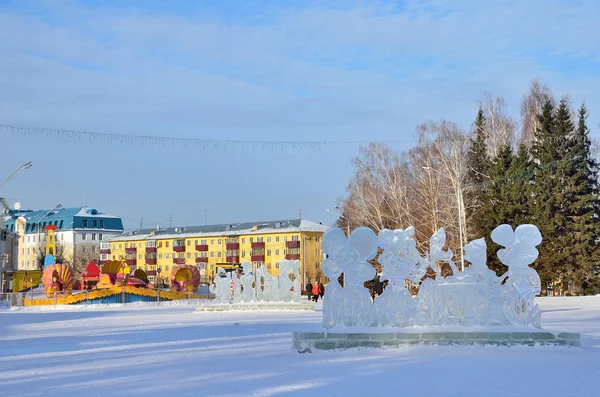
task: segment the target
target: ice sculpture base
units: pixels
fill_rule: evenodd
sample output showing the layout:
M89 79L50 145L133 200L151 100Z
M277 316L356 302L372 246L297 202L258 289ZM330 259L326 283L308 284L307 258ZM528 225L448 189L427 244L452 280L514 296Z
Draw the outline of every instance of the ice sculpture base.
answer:
M223 303L207 304L196 307L196 312L205 312L209 311L213 312L232 311L249 311L272 310L278 310L309 311L314 311L314 305L309 303L271 302L245 302L240 303Z
M337 332L294 332L293 337L293 347L300 353L309 353L315 350L327 350L366 347L375 348L398 347L408 345L438 345L442 346L455 345L521 346L555 346L580 347L580 333L553 333L542 331L533 331L531 332L378 332L351 333Z

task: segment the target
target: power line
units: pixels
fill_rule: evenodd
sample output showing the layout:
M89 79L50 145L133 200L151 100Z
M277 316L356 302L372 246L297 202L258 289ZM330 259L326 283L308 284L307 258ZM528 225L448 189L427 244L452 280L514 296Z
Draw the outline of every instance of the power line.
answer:
M68 138L87 139L92 142L141 144L143 146L168 146L201 149L264 150L287 149L316 149L321 150L326 146L367 144L372 141L292 141L242 140L195 138L186 138L170 136L130 135L115 133L109 133L43 128L34 128L0 124L0 131L27 136L29 135ZM401 140L378 141L387 144L407 143L414 144L415 141Z

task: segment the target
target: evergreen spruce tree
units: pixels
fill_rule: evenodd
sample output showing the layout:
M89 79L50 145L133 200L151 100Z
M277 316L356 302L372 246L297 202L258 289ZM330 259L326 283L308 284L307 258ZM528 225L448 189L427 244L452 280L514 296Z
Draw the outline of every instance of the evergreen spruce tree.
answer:
M473 239L484 236L488 229L484 205L486 200L486 189L485 184L488 178L490 163L487 153L485 128L486 120L483 110L480 107L474 125L474 137L470 138L470 144L468 156L468 191L467 200L472 203L473 213L469 215L470 220L469 224L470 238Z
M596 292L599 285L599 271L600 255L599 251L600 229L599 217L600 213L600 190L598 182L598 163L593 157L591 151L591 142L586 121L588 113L584 103L578 111L578 123L571 140L569 162L565 170L569 178L565 190L565 194L567 201L567 209L566 214L572 240L570 246L572 253L569 271L567 279L573 282L576 288L587 294Z
M514 214L515 210L511 201L511 188L509 171L512 165L515 161L515 157L513 153L509 142L505 142L499 149L497 157L493 159L489 171L489 180L486 184L486 188L484 205L481 213L482 225L485 229L483 235L485 236L488 249L488 267L493 270L499 275L503 274L508 269L498 261L496 253L501 247L491 241L491 233L495 227L504 223L514 225Z
M560 200L559 196L561 188L560 180L556 175L556 163L565 155L561 152L567 138L556 135L558 131L555 127L554 108L551 102L547 101L542 108L542 112L538 117L539 125L534 137L534 141L531 148L532 160L535 163L532 188L531 222L539 228L543 238L543 242L538 248L540 255L533 266L540 276L543 289L552 281L557 280L562 272L556 268L562 264L556 260L556 256L560 254L561 249L557 237L564 233L564 226L560 224Z
M521 142L518 148L517 154L515 155L508 171L508 204L511 208L510 210L511 214L510 217L513 223L512 226L516 227L521 224L531 223L530 207L531 205L530 199L531 193L531 182L533 175L533 163L530 159L529 151L525 143Z

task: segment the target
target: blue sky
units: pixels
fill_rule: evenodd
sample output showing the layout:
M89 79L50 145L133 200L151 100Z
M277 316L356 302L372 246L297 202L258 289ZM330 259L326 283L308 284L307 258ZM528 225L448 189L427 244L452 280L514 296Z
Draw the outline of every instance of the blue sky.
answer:
M560 96L568 92L575 106L585 100L591 112L590 127L596 137L600 118L600 30L596 25L600 4L597 0L461 1L299 1L210 1L156 0L152 1L0 0L0 124L129 134L252 140L401 141L392 145L398 151L411 148L416 126L429 120L448 119L469 128L477 110L477 102L486 91L505 98L509 113L518 120L520 103L532 79L538 78ZM35 164L0 189L0 194L29 208L49 208L59 202L66 206L89 205L124 217L126 227L138 226L142 216L148 226L168 223L169 214L177 225L203 224L205 209L210 223L298 217L301 208L305 218L330 224L336 217L326 211L342 195L352 173L350 158L358 153L358 144L332 145L321 150L291 149L249 151L196 150L173 147L136 146L0 133L0 179L28 160Z

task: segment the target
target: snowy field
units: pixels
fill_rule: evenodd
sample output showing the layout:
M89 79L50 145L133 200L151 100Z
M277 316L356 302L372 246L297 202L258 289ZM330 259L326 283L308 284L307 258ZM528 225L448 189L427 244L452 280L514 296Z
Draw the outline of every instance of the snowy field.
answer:
M556 297L538 299L544 310L542 324L547 331L582 332L582 348L550 347L407 347L396 349L367 349L299 354L291 349L291 332L315 330L320 322L320 303L316 312L216 312L194 313L194 306L63 308L59 310L8 310L0 308L0 396L179 396L286 396L290 395L333 396L600 396L600 297Z

